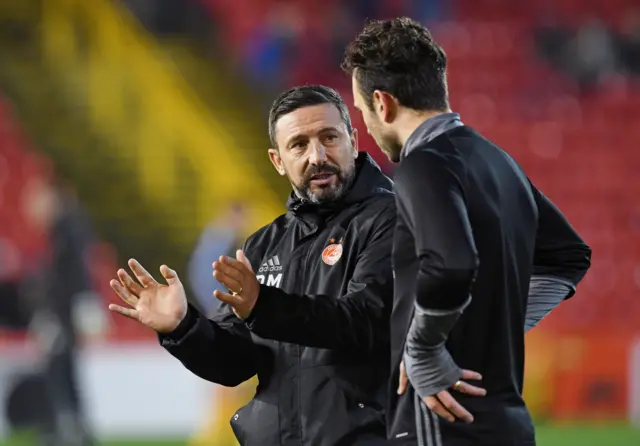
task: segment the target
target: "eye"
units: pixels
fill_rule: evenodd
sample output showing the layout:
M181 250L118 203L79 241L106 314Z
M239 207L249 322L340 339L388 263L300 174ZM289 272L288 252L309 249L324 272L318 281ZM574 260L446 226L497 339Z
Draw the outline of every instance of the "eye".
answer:
M329 142L330 143L334 142L338 140L338 135L332 134L330 134L325 136L325 141Z
M305 145L305 143L301 141L299 141L295 143L291 146L291 149L295 150L299 150L304 149Z

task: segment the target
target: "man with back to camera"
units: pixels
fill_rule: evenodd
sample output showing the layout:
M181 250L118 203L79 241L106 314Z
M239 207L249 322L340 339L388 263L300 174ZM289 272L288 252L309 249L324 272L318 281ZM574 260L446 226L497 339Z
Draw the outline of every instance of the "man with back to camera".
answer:
M287 203L288 212L251 235L235 259L224 256L214 263L214 277L231 291L213 293L223 303L210 321L188 304L177 274L165 266L160 269L168 285L160 285L133 259L129 263L140 284L121 269L110 285L131 309L110 304L110 308L158 331L162 345L196 375L221 385L235 386L258 374L259 382L254 399L233 416L231 425L242 446L291 446L386 445L385 408L389 375L389 321L393 296L391 249L396 212L391 182L366 153L358 153L356 134L342 98L332 89L321 86L303 86L286 91L275 100L269 116L270 158L279 175L287 176L294 189Z
M424 27L406 17L393 20L370 22L347 48L343 68L351 75L355 105L361 112L366 126L382 150L397 166L394 177L398 214L393 250L395 281L394 306L391 320L392 388L386 419L390 444L424 444L430 446L529 446L535 444L534 428L523 398L524 334L563 300L570 297L590 266L591 251L552 202L539 192L512 158L501 149L461 122L459 115L450 111L446 80L446 55ZM482 389L464 381L472 380Z

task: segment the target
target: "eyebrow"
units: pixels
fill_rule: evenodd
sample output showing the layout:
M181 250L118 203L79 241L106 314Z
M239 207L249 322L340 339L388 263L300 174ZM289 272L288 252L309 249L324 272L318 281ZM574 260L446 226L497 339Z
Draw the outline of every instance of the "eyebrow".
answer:
M290 146L293 143L303 139L308 138L308 135L304 134L296 134L288 139L286 142L286 146ZM339 127L333 126L328 126L320 129L317 133L320 134L328 132L340 132L340 131Z

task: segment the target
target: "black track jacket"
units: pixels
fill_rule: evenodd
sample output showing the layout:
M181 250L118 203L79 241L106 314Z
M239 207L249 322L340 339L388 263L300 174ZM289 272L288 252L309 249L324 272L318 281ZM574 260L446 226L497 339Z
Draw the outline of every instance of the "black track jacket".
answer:
M397 387L399 366L416 299L423 308L434 310L457 308L472 295L472 300L449 335L446 347L458 366L481 373L483 380L479 385L487 390L486 397L475 397L452 391L452 395L474 415L473 424L444 422L428 411L416 421L414 393L412 388L402 396L391 394L388 423L391 444L405 444L409 438L416 442L416 427L425 430L425 444L436 446L534 446L534 433L530 415L522 398L524 365L524 331L530 281L533 275L561 279L572 287L569 298L590 266L591 250L553 203L535 188L523 171L507 153L469 127L460 125L432 138L434 121L427 120L409 137L395 175L398 212L398 224L394 246L395 300L391 324L393 373L392 388Z
M292 195L287 204L289 211L255 233L247 241L244 249L262 285L257 304L248 320L240 321L227 306L221 306L219 313L209 321L191 307L187 317L173 334L161 337L161 344L191 371L204 379L226 386L235 386L258 374L259 382L255 398L232 417L231 424L240 444L250 446L295 446L386 445L384 415L389 375L389 322L393 297L391 253L396 214L392 183L367 154L361 152L356 162L357 178L341 203L326 209L304 202Z

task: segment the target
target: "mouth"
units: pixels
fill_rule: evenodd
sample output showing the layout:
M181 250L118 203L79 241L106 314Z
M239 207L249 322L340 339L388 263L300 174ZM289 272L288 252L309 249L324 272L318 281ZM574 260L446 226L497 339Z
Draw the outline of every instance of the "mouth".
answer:
M335 176L335 173L324 172L323 173L319 173L312 176L310 182L312 185L319 186L324 186L330 184Z

